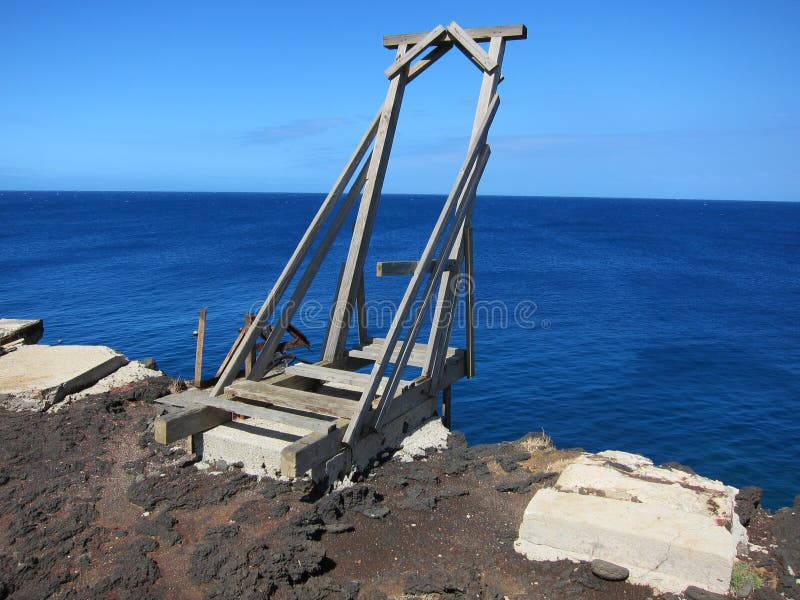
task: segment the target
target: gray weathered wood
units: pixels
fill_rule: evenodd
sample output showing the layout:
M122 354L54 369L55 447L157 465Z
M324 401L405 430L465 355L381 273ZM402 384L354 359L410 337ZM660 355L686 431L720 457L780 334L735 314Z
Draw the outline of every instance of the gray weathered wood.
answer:
M356 358L361 358L373 361L378 359L382 356L385 339L380 338L374 338L372 343L358 348L353 348L348 352L349 356ZM420 343L416 343L409 357L408 364L412 366L420 367L424 365L428 345ZM397 361L401 348L396 346L389 360L393 363ZM452 347L447 349L447 359L455 356L462 350Z
M380 261L376 263L376 274L378 277L404 275L413 275L413 274L419 261ZM438 260L432 260L429 272L432 272L438 266ZM453 263L447 266L452 267Z
M277 322L273 327L251 373L247 377L254 380L261 379L266 373L279 343L305 296L329 250L365 184L369 162L367 160L346 197L325 233L306 269L297 284L290 299L286 304Z
M205 405L243 416L257 418L306 430L326 433L332 429L334 423L329 417L321 415L317 418L276 409L259 406L220 397L209 397L200 401Z
M370 375L365 373L359 373L315 365L311 365L299 363L288 367L285 372L288 374L311 378L331 383L357 387L362 387L370 381ZM401 380L398 387L401 390L411 386L413 381ZM381 394L388 378L383 378L377 388L379 394ZM353 411L357 409L357 404L353 403Z
M474 28L468 28L464 30L468 36L477 42L489 41L491 38L498 37L508 40L519 40L527 38L527 30L526 25L518 24L516 25L498 26ZM414 45L426 36L428 32L388 35L383 37L383 45L387 48L396 48L401 44ZM444 41L448 41L450 36L446 36Z
M202 368L205 330L207 307L201 308L199 313L196 346L195 369L194 383L196 387L200 387L202 382Z
M430 263L445 231L446 225L456 208L456 204L476 160L484 149L486 136L499 104L499 98L496 94L492 101L491 110L484 115L481 127L481 133L472 143L448 198L429 239L395 316L387 337L387 345L383 357L375 362L370 377L370 381L362 394L357 411L354 416L343 439L344 443L352 447L361 430L366 414L370 407L388 363L388 359L400 335L401 324L406 318L411 308L412 301L416 296L422 283L423 275L430 267Z
M368 150L376 134L383 110L381 109L373 120L326 198L313 219L256 316L255 323L246 333L230 361L212 391L212 395L221 395L225 387L234 380L247 353L251 351L255 345L262 329L267 323L281 297L284 293L343 192Z
M358 290L356 296L356 309L359 344L368 344L371 340L368 331L366 306L365 289L364 274L362 270L359 274Z
M185 437L205 431L231 420L232 416L230 412L215 407L196 405L185 408L179 411L156 417L154 424L154 440L162 444L170 444Z
M418 42L413 48L401 56L397 57L394 63L385 70L385 75L389 78L391 78L418 56L426 50L429 46L445 35L445 29L442 25L438 25Z
M447 26L447 30L454 43L463 51L465 55L469 58L481 69L490 74L497 66L497 61L492 57L476 42L454 21Z
M465 264L466 286L466 304L465 308L466 324L466 372L468 378L473 378L475 374L475 355L474 338L475 334L474 313L474 278L472 225L467 225L464 230L464 244Z
M237 337L219 367L214 377L217 380L222 374L228 363L231 359L238 346L241 342L246 332L246 328L240 328Z
M439 264L427 282L422 297L422 301L402 348L394 370L384 390L384 399L379 407L377 421L378 428L382 425L388 413L388 406L392 401L398 381L405 368L431 301L433 297L433 288L440 279L448 262L445 258L440 258ZM490 153L489 145L484 145L483 150L478 156L469 176L463 193L464 197L459 199L458 207L451 226L446 238L442 244L441 257L447 256L451 251L456 241L460 236L461 228L468 214L472 209L477 185L481 177Z
M405 87L408 70L407 66L402 69L390 80L388 92L383 106L367 175L367 181L360 205L346 262L338 298L333 308L333 317L328 325L329 329L322 355L323 360L332 361L343 355L357 289L357 274L363 270L380 198ZM401 44L396 52L399 59L406 53L406 44Z
M451 386L445 386L442 391L442 424L449 430L452 426L452 390Z
M285 476L294 477L300 476L317 464L328 460L337 453L346 427L349 421L341 419L333 423L335 427L331 432L327 433L316 432L306 436L282 449L281 454L281 474Z
M407 84L412 81L426 70L453 47L453 43L441 43L435 47L427 54L410 67L408 77Z
M291 409L331 416L349 418L357 405L353 400L275 385L264 382L257 382L245 380L238 380L226 388L226 392L236 397L262 402Z
M448 345L453 321L453 314L456 298L456 292L452 280L457 275L454 271L444 273L440 283L433 323L442 325L432 327L429 337L429 352L423 372L433 377L435 386L437 378L436 374L440 372L442 359L437 352ZM491 103L496 94L497 87L502 77L501 69L505 50L505 38L496 36L491 38L488 54L497 61L498 67L491 73L484 73L482 80L471 136L473 140L479 135L481 123L490 109ZM463 246L460 239L450 257L460 263ZM471 219L467 218L464 226L469 226Z

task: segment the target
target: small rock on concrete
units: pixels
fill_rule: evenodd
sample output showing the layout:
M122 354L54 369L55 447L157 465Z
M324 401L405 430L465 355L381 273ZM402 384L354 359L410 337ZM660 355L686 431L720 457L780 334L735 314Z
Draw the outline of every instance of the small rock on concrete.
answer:
M592 573L599 578L609 581L625 581L629 576L629 569L601 559L596 559L591 562Z
M694 586L688 586L683 594L690 600L726 600L727 596L722 594L716 593Z

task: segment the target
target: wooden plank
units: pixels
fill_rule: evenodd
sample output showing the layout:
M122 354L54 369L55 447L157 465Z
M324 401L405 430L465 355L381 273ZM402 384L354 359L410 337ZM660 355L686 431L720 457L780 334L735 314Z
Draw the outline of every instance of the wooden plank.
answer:
M162 444L170 444L178 440L210 429L216 426L231 420L232 416L230 412L216 407L195 405L169 414L156 417L154 424L154 440Z
M311 378L331 383L343 384L349 386L362 387L370 382L370 375L365 373L359 373L315 365L309 365L300 363L290 366L284 371L288 374ZM398 389L402 390L411 386L414 382L406 380L401 380ZM386 376L378 387L378 392L380 395L388 379ZM354 402L353 411L357 408Z
M200 308L199 314L196 347L195 368L194 383L197 388L201 387L202 381L202 368L205 330L207 307Z
M390 79L396 75L397 73L428 48L432 44L445 35L445 29L442 25L438 25L420 40L415 45L411 50L402 55L398 55L394 63L385 70L385 75Z
M343 439L344 443L351 447L360 433L367 412L371 406L394 345L399 338L401 325L406 318L411 308L411 304L422 284L422 276L427 270L444 233L447 222L451 217L474 165L480 154L485 152L485 141L490 126L499 104L499 97L495 94L490 109L484 116L479 135L473 141L446 202L439 216L413 276L406 290L388 333L384 358L377 360L370 375L370 380L359 401L359 407L353 418ZM387 396L391 398L391 393Z
M427 54L410 67L408 77L407 83L411 82L451 49L453 45L452 43L441 43L435 47Z
M354 401L342 398L274 385L264 382L257 382L245 380L238 380L226 388L226 393L230 393L237 397L303 411L338 417L350 417L356 405Z
M372 344L366 345L359 348L353 348L347 353L354 358L361 358L374 361L381 357L383 352L383 343L376 338ZM408 362L409 365L419 367L424 366L427 350L427 344L417 343L411 353ZM389 360L393 363L397 361L401 347L396 346ZM453 347L447 348L447 357L453 357L462 350Z
M452 427L452 389L449 385L442 389L442 423L449 431Z
M419 261L380 261L376 263L376 274L378 277L404 275L413 275ZM429 272L433 272L436 268L438 264L438 260L432 260ZM448 265L449 268L454 265Z
M342 437L349 421L343 419L334 422L335 428L329 433L315 432L283 448L281 452L281 475L292 477L300 476L317 464L327 461L338 452Z
M255 344L246 354L244 359L245 363L245 376L249 376L252 371L254 358L253 357L253 353L255 349ZM244 317L244 330L249 331L253 323L253 316L248 310Z
M348 333L350 320L357 290L356 281L357 274L363 271L385 176L405 87L408 69L406 67L390 80L389 87L381 113L380 121L367 176L367 180L355 224L342 279L341 287L337 300L333 306L334 314L328 326L329 330L321 359L332 362L343 355ZM400 44L397 50L397 56L402 57L406 51L406 44Z
M243 416L256 418L283 424L311 431L327 433L333 426L333 421L322 415L318 418L311 417L275 409L245 403L218 397L209 397L200 401L205 405Z
M340 197L368 150L376 134L383 108L376 115L326 198L321 205L257 314L254 325L246 333L242 341L212 391L212 395L218 396L223 393L225 387L235 379L246 354L252 350L258 340L262 326L266 325L279 301L330 215Z
M273 328L250 375L245 375L250 379L259 380L265 375L280 341L295 315L327 254L365 184L369 161L367 160L348 194L331 222L307 267L297 284L290 299L286 304L277 322Z
M476 42L454 21L447 26L447 30L454 43L464 52L466 56L472 60L476 65L487 73L491 73L498 65L497 61L493 58Z
M525 25L521 24L497 26L474 28L465 28L465 33L476 42L484 42L496 37L503 38L507 40L518 40L527 39L527 29ZM383 43L384 47L392 49L397 47L401 44L413 45L417 43L426 36L429 32L419 32L421 33L397 34L384 36ZM449 35L445 35L444 41L449 41Z
M472 225L466 225L464 229L464 244L466 287L465 293L466 297L465 315L466 319L466 368L467 378L473 378L475 374L475 356L474 337L475 333L474 314L474 278Z
M359 344L368 344L371 340L368 331L365 292L364 274L362 270L359 275L358 291L356 295L356 310Z

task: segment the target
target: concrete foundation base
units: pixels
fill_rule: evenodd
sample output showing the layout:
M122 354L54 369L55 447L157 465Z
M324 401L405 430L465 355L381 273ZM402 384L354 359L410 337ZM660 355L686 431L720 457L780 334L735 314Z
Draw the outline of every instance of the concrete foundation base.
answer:
M224 460L227 464L242 463L244 472L253 475L275 477L280 474L281 452L285 447L302 438L308 431L277 423L252 418L245 421L231 421L215 427L203 433L193 436L194 451L199 454L204 462L212 463Z
M605 452L595 455L583 455L564 470L554 487L538 491L526 509L515 548L532 560L561 560L588 561L602 559L629 569L631 581L651 586L663 592L679 592L692 585L717 593L727 593L738 544L746 539L746 533L734 512L735 489L713 480L672 469L655 467L646 457L619 452Z
M62 400L66 395L89 387L127 363L128 359L123 355L105 346L66 346L24 345L0 358L0 406L12 410L23 410L44 411Z

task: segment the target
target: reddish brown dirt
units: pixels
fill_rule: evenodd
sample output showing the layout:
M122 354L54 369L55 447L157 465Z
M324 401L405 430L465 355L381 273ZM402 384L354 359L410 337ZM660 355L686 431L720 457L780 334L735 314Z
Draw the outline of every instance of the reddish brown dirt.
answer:
M364 480L339 492L321 496L304 483L259 482L232 467L214 476L198 471L182 448L155 445L149 429L155 410L146 400L164 393L168 382L156 380L135 389L95 397L50 415L0 411L0 600L7 598L288 598L530 598L645 599L659 596L648 588L599 580L584 563L531 563L515 552L512 545L525 507L538 487L553 484L554 475L572 453L546 447L536 435L514 443L469 448L457 437L451 449L414 463L384 462ZM768 551L754 554L753 563L772 587L753 596L766 600L775 586L790 598L797 590L787 573L799 571L796 508L769 515L752 503L751 536Z

